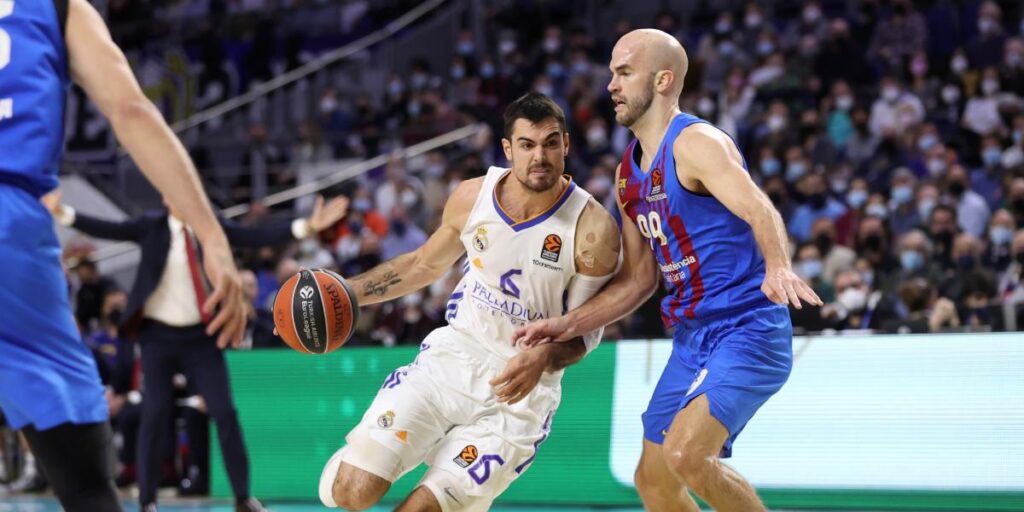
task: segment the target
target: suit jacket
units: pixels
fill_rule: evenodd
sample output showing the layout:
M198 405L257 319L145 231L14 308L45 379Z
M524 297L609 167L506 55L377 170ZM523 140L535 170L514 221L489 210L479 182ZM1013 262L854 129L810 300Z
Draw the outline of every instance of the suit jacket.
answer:
M93 237L136 242L141 248L141 259L133 286L129 295L122 332L132 335L141 321L144 305L158 285L167 261L171 238L167 210L157 210L120 222L107 221L77 212L72 227ZM291 221L271 224L259 227L244 227L233 221L217 216L231 246L255 248L285 244L294 239L291 228Z

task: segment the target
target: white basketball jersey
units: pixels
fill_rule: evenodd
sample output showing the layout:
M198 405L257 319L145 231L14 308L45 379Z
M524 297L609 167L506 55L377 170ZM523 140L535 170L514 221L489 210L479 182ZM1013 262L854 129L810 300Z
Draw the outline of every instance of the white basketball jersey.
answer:
M490 167L476 201L460 236L467 252L467 260L463 266L464 276L453 293L447 305L446 319L452 328L476 339L490 352L505 358L513 357L519 351L511 343L514 330L530 322L564 314L568 287L576 272L574 253L577 222L591 195L571 182L562 194L544 213L517 223L502 210L495 193L496 185L510 173L509 169Z

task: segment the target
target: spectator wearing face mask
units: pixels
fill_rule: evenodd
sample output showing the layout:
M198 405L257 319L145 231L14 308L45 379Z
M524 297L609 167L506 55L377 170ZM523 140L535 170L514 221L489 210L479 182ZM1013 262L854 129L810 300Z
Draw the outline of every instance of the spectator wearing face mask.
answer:
M1024 96L1024 41L1019 37L1014 37L1006 40L1003 52L1003 60L999 67L1000 80L1005 90L1013 93L1019 96Z
M927 37L927 27L924 17L913 9L909 0L893 0L892 5L892 10L889 17L877 24L869 49L869 55L884 65L890 65L915 53L924 51Z
M874 270L875 276L875 283L885 283L893 279L899 269L899 263L891 253L889 249L891 245L889 232L886 223L880 218L869 216L862 219L858 226L855 246L854 248L857 254L869 262Z
M835 279L839 272L852 269L856 259L856 255L852 249L836 242L836 230L834 222L830 219L824 217L816 220L812 227L812 237L811 241L817 248L820 254L823 266L822 271L822 280L827 283L832 283Z
M391 219L388 232L380 243L381 259L387 261L402 254L412 252L426 242L427 236L422 229L410 220L406 211L401 208L394 208L391 213Z
M980 160L981 166L972 171L970 177L971 189L982 197L990 209L997 208L1002 198L1002 181L1005 169L1002 163L1003 155L1003 149L998 137L992 136L984 136L981 141Z
M978 11L977 24L977 32L975 38L967 47L967 55L975 68L981 68L998 65L1001 58L1005 42L1005 37L1002 26L1002 11L996 2L989 0L981 4Z
M869 198L869 194L867 182L862 178L854 178L851 182L845 197L848 208L845 213L835 220L837 236L837 241L841 244L850 247L854 245L855 237L860 219L864 216L864 209Z
M852 330L869 329L880 320L875 317L877 307L882 297L882 292L871 292L870 287L864 282L860 273L852 270L842 272L836 277L835 286L835 300L822 307L822 316L831 322L831 328L839 330Z
M844 150L846 157L855 168L861 168L875 155L880 143L880 138L872 133L869 126L869 116L867 110L859 106L855 106L851 112L851 120L853 125L854 131L853 135L847 140Z
M828 191L823 177L818 174L808 174L798 183L798 189L807 201L797 208L789 224L790 233L800 242L808 241L811 236L811 228L814 221L820 217L826 217L833 220L837 219L846 212L846 207L828 195Z
M968 233L960 233L955 237L952 252L952 256L955 266L952 272L947 273L947 278L939 288L940 294L957 302L961 301L965 294L965 290L970 272L980 267L983 248L979 239Z
M1013 216L1007 209L999 209L994 213L990 222L988 243L982 258L982 265L999 273L1005 271L1012 261L1011 243L1016 226Z
M997 292L996 276L987 269L978 268L971 271L965 279L963 300L958 303L958 314L964 326L975 328L986 328L996 331L1003 330L1005 325L1001 304L996 300Z
M950 80L946 82L939 91L938 101L934 108L928 110L927 119L934 123L940 135L943 140L952 141L958 136L961 125L962 111L964 107L962 88L958 82ZM966 57L962 58L966 64Z
M895 236L901 236L920 224L921 220L914 203L915 188L917 181L912 172L904 166L894 171L889 190L890 194L889 204L891 215L890 225Z
M1018 167L1024 164L1024 114L1018 114L1014 116L1012 123L1012 131L1010 135L1011 144L1003 153L1001 161L1003 167L1007 169Z
M964 167L957 165L950 169L946 179L946 190L951 204L955 206L957 211L957 223L960 229L977 237L983 237L987 228L990 215L990 210L984 198L970 188L970 181Z
M896 248L900 264L900 269L895 278L884 284L885 292L892 295L898 294L899 283L914 278L923 278L935 287L944 280L943 268L933 260L933 245L924 233L915 229L900 237Z
M911 92L905 91L903 85L893 76L887 76L882 78L880 85L880 96L872 106L869 122L871 133L880 138L892 138L909 131L924 120L925 110L919 98Z
M816 244L808 242L800 245L796 250L793 264L794 272L812 287L819 297L825 297L821 300L828 302L832 297L832 284L824 280L823 275L823 271L824 265L822 256Z
M959 232L956 221L957 215L956 209L948 205L940 204L933 209L929 217L928 226L929 235L934 245L934 258L946 271L955 268L955 262L952 257L952 251L954 238Z
M796 207L790 199L787 185L784 179L780 175L775 175L765 179L762 185L762 189L775 207L780 213L784 221L788 224L793 215Z
M967 101L962 118L963 126L968 130L979 136L998 134L1004 127L998 109L998 97L1001 87L997 69L993 67L983 68L979 94L972 97Z

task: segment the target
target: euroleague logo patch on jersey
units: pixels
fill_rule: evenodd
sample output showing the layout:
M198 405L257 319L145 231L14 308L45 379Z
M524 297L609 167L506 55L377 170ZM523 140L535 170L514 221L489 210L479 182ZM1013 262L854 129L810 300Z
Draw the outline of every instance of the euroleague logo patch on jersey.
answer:
M646 202L655 202L666 198L667 197L663 190L663 172L661 169L655 168L651 173L652 188L650 193L646 198Z
M562 245L562 240L560 236L556 234L548 234L544 241L541 254L541 258L552 262L557 262L559 258Z
M627 179L623 178L618 180L618 189L619 195L625 195L626 190L627 186Z
M456 464L463 468L467 467L477 460L478 456L478 451L475 445L467 445L453 460Z

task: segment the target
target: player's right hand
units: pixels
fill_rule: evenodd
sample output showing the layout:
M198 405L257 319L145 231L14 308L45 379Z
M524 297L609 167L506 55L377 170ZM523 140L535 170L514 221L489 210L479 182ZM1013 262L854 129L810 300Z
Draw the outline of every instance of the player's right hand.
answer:
M203 265L207 275L214 288L203 306L203 311L209 314L216 312L206 331L209 336L218 333L217 344L219 348L224 348L229 344L233 347L238 347L244 335L247 318L245 301L240 278L230 249L225 240L221 243L203 243Z
M511 341L513 346L519 346L523 348L529 348L543 343L568 341L576 337L576 336L569 332L569 322L567 317L560 316L533 322L517 329L514 333Z

